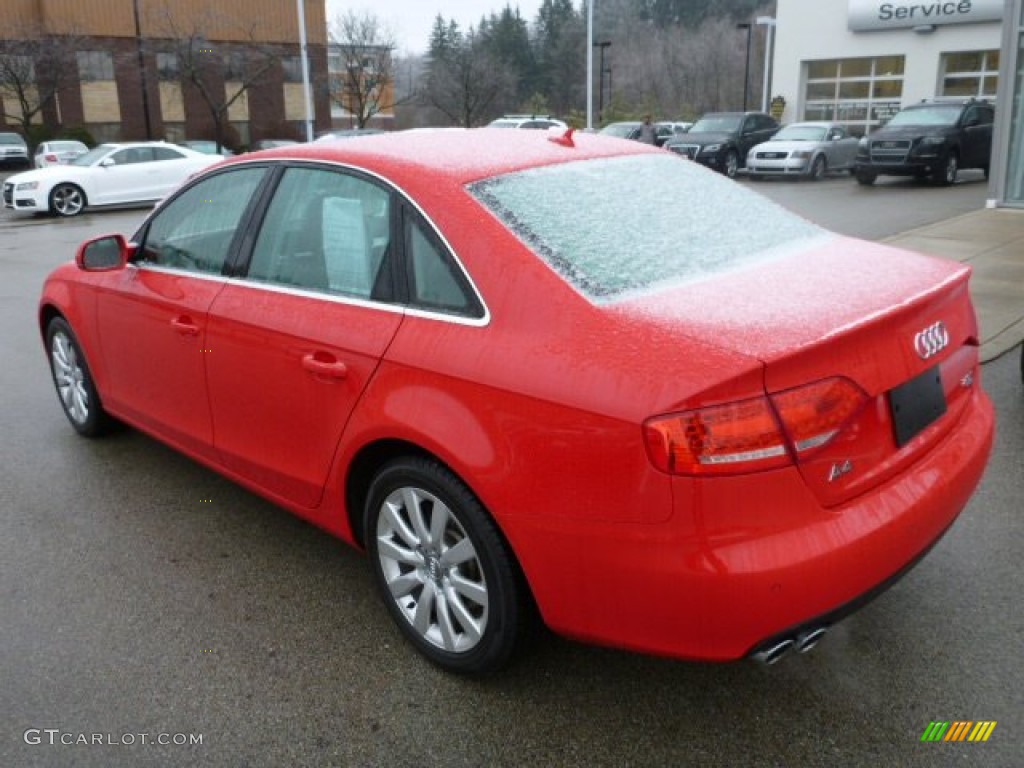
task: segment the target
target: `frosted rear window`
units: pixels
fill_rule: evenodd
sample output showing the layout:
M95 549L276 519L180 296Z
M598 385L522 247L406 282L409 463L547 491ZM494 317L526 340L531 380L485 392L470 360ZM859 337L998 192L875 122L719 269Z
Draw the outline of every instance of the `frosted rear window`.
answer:
M553 269L583 294L595 302L606 302L662 285L693 281L767 259L780 250L826 232L740 185L669 153L589 160L543 167L475 182L468 190Z

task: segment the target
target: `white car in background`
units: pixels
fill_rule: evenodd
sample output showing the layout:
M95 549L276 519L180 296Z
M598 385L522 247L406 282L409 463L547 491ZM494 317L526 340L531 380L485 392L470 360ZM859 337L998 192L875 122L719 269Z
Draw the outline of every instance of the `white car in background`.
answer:
M68 164L89 151L88 147L82 142L75 140L54 140L39 144L34 155L35 168L42 168L62 164Z
M110 206L131 206L152 204L162 199L193 174L221 160L220 156L203 154L186 148L161 142L103 143L66 165L56 165L10 176L4 183L2 194L4 207L20 212L39 213L52 213L59 216L74 216L86 209Z
M747 155L746 164L748 176L753 179L768 176L792 176L818 181L830 171L853 170L859 139L849 134L844 126L838 123L818 121L787 124L769 140L753 147Z

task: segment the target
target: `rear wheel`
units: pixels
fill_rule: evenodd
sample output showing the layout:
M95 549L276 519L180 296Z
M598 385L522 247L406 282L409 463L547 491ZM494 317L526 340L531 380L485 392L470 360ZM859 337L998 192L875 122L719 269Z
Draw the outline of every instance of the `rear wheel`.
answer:
M78 215L84 209L86 202L84 192L76 185L69 183L60 183L52 191L50 197L50 210L58 216L67 217Z
M959 158L955 151L950 151L947 155L945 161L940 167L936 168L933 174L933 181L942 186L948 186L955 183L959 167L958 162Z
M410 456L390 462L377 474L370 487L365 515L367 547L374 575L387 608L407 639L432 662L451 672L478 675L494 672L507 662L518 644L527 621L526 590L510 550L486 510L464 484L450 470L433 460Z
M73 428L84 436L92 437L100 435L110 427L111 421L104 410L97 392L87 363L79 345L69 325L63 318L57 317L51 321L47 329L47 346L53 380L62 407Z

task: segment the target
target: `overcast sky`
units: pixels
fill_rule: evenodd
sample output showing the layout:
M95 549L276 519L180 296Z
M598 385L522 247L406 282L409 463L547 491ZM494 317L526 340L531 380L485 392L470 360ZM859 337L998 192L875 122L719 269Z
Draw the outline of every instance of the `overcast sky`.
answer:
M439 13L447 20L454 18L462 29L477 25L482 16L500 12L508 4L514 9L518 7L524 19L531 25L543 0L377 0L373 3L366 0L327 0L326 13L329 24L338 16L350 10L359 12L368 11L377 15L394 33L400 53L422 53L426 51L433 22Z

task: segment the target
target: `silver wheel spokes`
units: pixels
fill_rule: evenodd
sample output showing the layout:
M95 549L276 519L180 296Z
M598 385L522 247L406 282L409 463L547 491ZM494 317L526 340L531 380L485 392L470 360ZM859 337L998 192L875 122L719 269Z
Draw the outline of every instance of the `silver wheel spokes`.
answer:
M75 349L69 338L64 333L58 332L53 336L51 355L55 381L59 396L68 415L78 424L83 424L89 417L89 399L85 384L85 374Z
M80 211L83 205L82 197L79 191L73 187L61 186L54 191L54 206L57 211L64 215L72 215Z
M488 595L482 567L472 542L448 506L435 496L421 489L406 486L391 493L383 503L377 526L378 555L386 582L399 609L420 636L430 643L449 652L460 653L469 651L478 644L486 628L488 613Z

